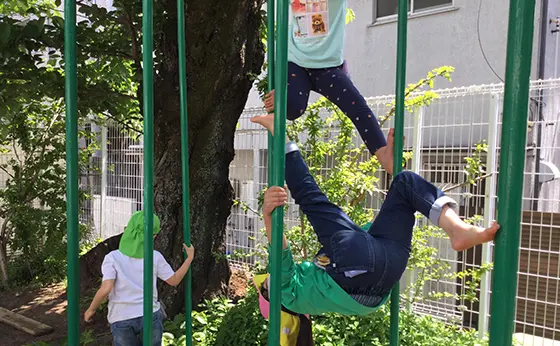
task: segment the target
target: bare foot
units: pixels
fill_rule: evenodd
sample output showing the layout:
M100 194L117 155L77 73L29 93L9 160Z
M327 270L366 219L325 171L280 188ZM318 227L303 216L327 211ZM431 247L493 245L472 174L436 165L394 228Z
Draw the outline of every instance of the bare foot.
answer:
M488 242L494 239L496 234L500 227L500 226L497 222L493 222L489 228L484 228L471 225L462 222L462 224L457 224L453 232L449 234L453 249L457 251L462 251L470 248L474 246Z
M394 157L394 130L395 129L391 128L388 134L387 139L387 146L381 148L376 151L375 154L379 161L381 165L389 174L393 175Z
M274 116L273 112L268 114L259 116L252 117L250 120L251 122L259 124L271 132L272 135L274 135Z

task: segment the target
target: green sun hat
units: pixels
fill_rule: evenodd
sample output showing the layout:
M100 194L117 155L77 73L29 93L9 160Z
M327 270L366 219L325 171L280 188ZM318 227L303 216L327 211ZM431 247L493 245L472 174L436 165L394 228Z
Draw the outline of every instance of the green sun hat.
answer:
M142 259L144 256L144 211L138 211L132 215L125 229L120 241L119 250L125 255L134 258L138 258ZM153 234L156 235L160 232L160 220L154 213L153 222Z

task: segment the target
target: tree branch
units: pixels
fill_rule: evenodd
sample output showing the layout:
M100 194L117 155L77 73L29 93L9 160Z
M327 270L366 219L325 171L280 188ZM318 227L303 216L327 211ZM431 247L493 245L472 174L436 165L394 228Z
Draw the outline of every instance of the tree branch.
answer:
M13 179L15 178L10 172L5 169L5 167L1 166L0 165L0 169L6 173L9 177Z
M43 141L45 137L49 132L53 125L54 125L60 114L59 112L55 112L55 114L47 128L43 130L40 138L35 144L30 152L27 156L25 160L30 160L32 155L34 154L37 148ZM40 157L39 161L41 161L44 155L46 149L46 145L42 145L41 152L39 156Z
M128 29L131 36L132 51L131 54L134 62L135 72L138 77L142 72L142 63L140 55L138 54L140 45L139 42L136 29L132 20L132 16L129 11L126 11L126 24ZM137 94L136 98L139 102L141 111L143 111L142 89L143 87L141 82L140 86L137 90L136 94Z
M135 132L141 134L143 134L143 131L135 128L129 125L128 123L117 118L108 113L105 114L105 116L110 119L123 126L127 129ZM140 120L142 119L137 119Z
M13 141L12 142L12 150L14 155L18 161L21 167L22 165L23 167L23 163L17 152L16 144L15 140Z
M453 185L444 189L442 189L443 192L447 192L463 186L469 185L471 184L470 180L459 184ZM493 173L489 173L474 179L474 182L477 182L487 178L493 175Z

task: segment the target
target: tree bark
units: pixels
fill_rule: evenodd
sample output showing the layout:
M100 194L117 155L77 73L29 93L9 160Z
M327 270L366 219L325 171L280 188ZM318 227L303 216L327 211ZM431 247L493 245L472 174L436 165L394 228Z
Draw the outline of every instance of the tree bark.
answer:
M8 229L8 216L4 214L4 219L2 223L2 226L0 230L0 276L2 285L6 286L8 283L9 277L8 264L9 260L7 252L8 240L9 239L8 234L9 230Z
M234 136L236 125L245 105L252 83L250 76L260 73L264 57L264 51L259 33L262 1L234 1L230 0L200 1L189 1L186 14L189 138L191 228L193 244L196 250L192 271L193 279L193 304L197 304L204 297L223 292L229 275L229 268L225 259L217 256L224 254L224 241L226 221L232 205L233 193L229 180L229 166L234 156ZM162 223L162 231L156 241L156 246L175 269L183 262L182 241L182 221L180 121L177 54L176 3L168 0L166 9L169 19L163 23L158 45L161 56L158 78L155 82L155 206ZM160 297L164 302L170 315L178 313L184 305L183 285L177 288L162 287Z
M9 277L8 270L8 262L7 249L7 245L5 241L6 240L2 238L0 242L0 275L1 281L3 286L7 286Z
M92 289L98 288L101 283L102 274L101 267L105 255L114 250L118 249L120 240L122 235L121 234L107 239L99 244L79 258L80 278L80 293L85 294Z

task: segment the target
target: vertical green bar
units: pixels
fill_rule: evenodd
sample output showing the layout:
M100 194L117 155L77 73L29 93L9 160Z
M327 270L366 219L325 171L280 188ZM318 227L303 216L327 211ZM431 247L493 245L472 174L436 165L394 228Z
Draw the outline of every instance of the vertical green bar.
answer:
M502 144L500 154L500 176L498 184L498 221L502 226L495 239L495 261L492 282L490 341L490 346L512 346L512 336L514 332L515 300L517 288L517 278L520 236L521 208L523 189L523 173L525 157L528 113L529 83L531 68L534 22L535 0L510 0L510 5L503 116L502 135Z
M190 203L189 180L189 148L188 125L187 94L186 55L185 18L185 7L184 0L177 0L177 7L178 29L178 51L179 73L181 125L181 141L182 163L182 197L183 203L182 207L183 219L183 233L184 241L187 246L191 246L190 231ZM185 312L185 324L186 346L192 346L192 276L190 268L185 277L184 286Z
M68 345L78 345L80 337L79 323L80 319L79 306L79 268L78 264L79 254L78 209L78 142L77 119L77 73L76 50L76 0L66 0L64 4L65 30L65 42L64 46L65 68L66 138L66 180L67 190L66 194L67 218L67 274L68 286L67 290L68 310Z
M408 1L398 1L398 8L397 66L396 81L396 107L394 128L395 134L393 175L400 173L402 169L402 157L404 129L405 96L406 80L407 37ZM400 294L400 284L398 281L391 291L390 320L390 346L399 346L399 316Z
M275 89L274 146L272 173L272 185L277 186L284 186L285 164L286 115L287 111L287 60L288 26L289 4L288 0L278 0L278 25L276 60L277 68L275 72ZM269 269L271 273L271 287L270 294L271 298L270 313L270 325L268 343L269 346L278 346L280 338L281 287L281 261L283 237L284 219L284 213L283 208L277 208L273 213L271 254L269 262Z
M153 5L152 0L143 0L143 99L144 133L144 221L144 275L143 286L144 294L143 301L144 305L143 322L143 345L151 345L153 341L153 259L153 239L154 193L153 188L154 176L154 148L153 105L153 10Z
M275 0L267 0L267 51L268 73L268 91L274 90L275 72ZM268 160L267 158L268 166L268 181L269 187L272 183L272 179L273 155L273 137L269 132L268 137Z

